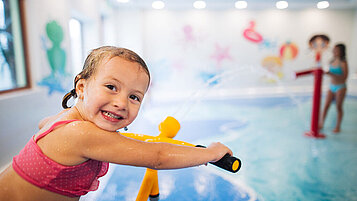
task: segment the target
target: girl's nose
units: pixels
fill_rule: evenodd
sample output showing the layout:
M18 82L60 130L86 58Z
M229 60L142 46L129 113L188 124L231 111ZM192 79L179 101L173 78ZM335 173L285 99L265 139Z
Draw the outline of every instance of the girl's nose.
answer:
M115 107L119 109L119 110L123 110L126 111L128 107L128 100L127 96L123 95L119 95L114 97L112 102L114 106Z

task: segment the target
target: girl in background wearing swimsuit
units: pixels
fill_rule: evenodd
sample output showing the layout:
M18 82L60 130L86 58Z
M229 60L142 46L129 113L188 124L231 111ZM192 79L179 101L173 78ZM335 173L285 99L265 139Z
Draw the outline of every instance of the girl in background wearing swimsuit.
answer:
M320 128L323 128L324 122L327 115L328 110L332 101L335 100L337 111L337 122L335 127L333 131L335 133L339 133L341 128L341 124L343 116L343 102L347 91L346 82L348 75L348 65L346 59L346 49L344 44L337 44L333 49L333 58L330 64L329 71L325 73L331 77L331 81L328 92L327 92L325 104L323 109L322 120L320 123Z

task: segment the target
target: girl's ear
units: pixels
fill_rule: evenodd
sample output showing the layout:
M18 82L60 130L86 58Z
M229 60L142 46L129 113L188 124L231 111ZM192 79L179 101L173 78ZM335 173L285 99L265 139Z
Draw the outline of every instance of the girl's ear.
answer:
M79 79L76 84L76 90L77 96L80 98L78 99L83 99L85 84L86 84L86 80L84 79Z

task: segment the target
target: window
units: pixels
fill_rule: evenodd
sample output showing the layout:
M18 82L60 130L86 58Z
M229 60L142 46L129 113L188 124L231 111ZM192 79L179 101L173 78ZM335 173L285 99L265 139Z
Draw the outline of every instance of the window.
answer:
M82 35L82 25L80 21L74 18L71 18L69 22L69 30L71 43L72 65L74 75L76 75L82 71L83 61L83 49L82 40L83 42Z
M21 3L23 1L13 0L0 0L0 93L16 89L29 87L29 75L28 77L24 53L24 49L21 25L21 12L19 8L19 2Z

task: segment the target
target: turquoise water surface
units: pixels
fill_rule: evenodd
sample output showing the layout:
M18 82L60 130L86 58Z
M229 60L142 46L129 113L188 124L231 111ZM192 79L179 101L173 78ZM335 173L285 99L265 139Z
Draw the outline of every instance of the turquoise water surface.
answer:
M344 106L345 112L341 133L337 134L332 133L336 120L335 104L331 106L324 128L321 132L326 135L326 139L316 139L305 137L304 132L310 129L311 96L297 97L247 98L242 99L201 101L179 119L182 128L175 139L184 140L192 143L207 145L211 142L220 141L229 146L233 151L235 156L242 160L242 168L238 173L233 174L210 165L199 167L177 170L159 170L160 200L272 200L276 201L297 200L357 200L357 97L347 97ZM141 168L113 165L112 173L103 190L97 192L96 200L100 201L119 200L134 200L145 172L145 168ZM152 105L142 111L142 117L137 120L129 131L151 135L158 135L157 124L178 107L176 102L157 105Z

